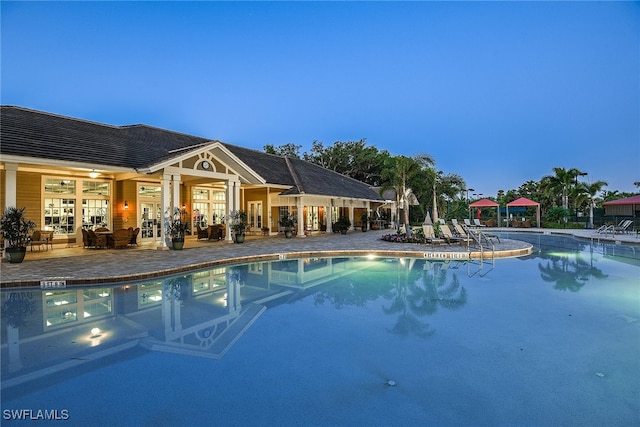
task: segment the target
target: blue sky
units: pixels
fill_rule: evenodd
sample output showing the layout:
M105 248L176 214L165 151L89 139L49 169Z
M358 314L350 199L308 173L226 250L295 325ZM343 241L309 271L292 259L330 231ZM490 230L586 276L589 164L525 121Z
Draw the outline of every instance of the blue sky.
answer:
M431 154L440 170L461 175L476 192L488 196L552 174L552 167L575 167L588 173L585 179L609 181L608 190L636 192L633 182L640 180L640 2L106 2L1 2L1 102L114 125L142 123L261 150L265 144L295 143L308 151L315 139L330 145L335 141L367 139L367 143L396 155Z

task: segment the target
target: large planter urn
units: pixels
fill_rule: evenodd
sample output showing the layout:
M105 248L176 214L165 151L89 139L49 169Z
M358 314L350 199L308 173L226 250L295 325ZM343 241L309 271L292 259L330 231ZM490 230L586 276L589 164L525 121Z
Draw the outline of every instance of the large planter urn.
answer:
M180 238L172 238L172 248L175 250L182 250L184 246L184 241L185 241L184 237Z
M236 234L235 237L235 243L243 243L245 240L245 234L243 233L239 234Z
M26 253L26 247L13 247L5 249L6 256L10 264L11 263L22 263L25 257Z
M290 230L285 230L284 232L285 238L291 238L293 236L293 232Z

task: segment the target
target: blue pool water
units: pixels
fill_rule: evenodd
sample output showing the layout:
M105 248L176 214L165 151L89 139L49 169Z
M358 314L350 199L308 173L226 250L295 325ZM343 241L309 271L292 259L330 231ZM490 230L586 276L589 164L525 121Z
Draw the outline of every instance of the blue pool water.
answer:
M42 421L40 425L224 426L273 425L472 425L503 426L594 425L621 426L640 425L640 250L639 246L604 245L571 238L535 235L514 235L535 245L532 256L478 263L428 261L420 259L306 258L224 267L185 274L170 279L96 288L1 293L16 329L2 322L2 425L25 424L16 417L69 419Z

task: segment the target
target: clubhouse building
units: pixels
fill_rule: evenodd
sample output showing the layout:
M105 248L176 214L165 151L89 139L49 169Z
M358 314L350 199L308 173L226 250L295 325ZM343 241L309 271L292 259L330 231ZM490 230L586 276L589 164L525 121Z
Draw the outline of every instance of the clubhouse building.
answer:
M25 215L36 223L36 228L54 231L54 243L69 246L82 245L82 229L110 228L140 228L139 240L158 243L158 248L166 248L168 243L164 222L177 209L187 218L194 238L195 230L222 223L226 226L225 240L232 241L226 220L232 211L242 210L247 213L249 232L271 235L280 233L279 220L286 215L295 215L297 236L331 231L337 217L346 216L354 227L360 227L363 212L375 218L381 214L391 221L396 203L382 198L376 190L361 182L300 159L278 156L209 139L143 125L114 126L13 106L2 106L0 120L0 207L25 207Z

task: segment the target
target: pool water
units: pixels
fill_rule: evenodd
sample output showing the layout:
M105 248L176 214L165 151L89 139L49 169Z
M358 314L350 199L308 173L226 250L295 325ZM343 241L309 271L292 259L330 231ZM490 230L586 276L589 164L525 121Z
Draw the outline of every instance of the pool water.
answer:
M17 413L37 418L39 410L67 414L65 425L241 426L256 425L480 425L501 426L594 425L621 426L640 425L640 257L635 246L593 244L589 241L550 236L520 235L509 238L528 239L536 248L531 256L482 263L398 258L304 258L216 268L160 280L96 289L3 292L2 301L13 299L14 329L2 323L2 419L8 426ZM10 344L18 329L20 345ZM41 425L62 423L53 419Z

